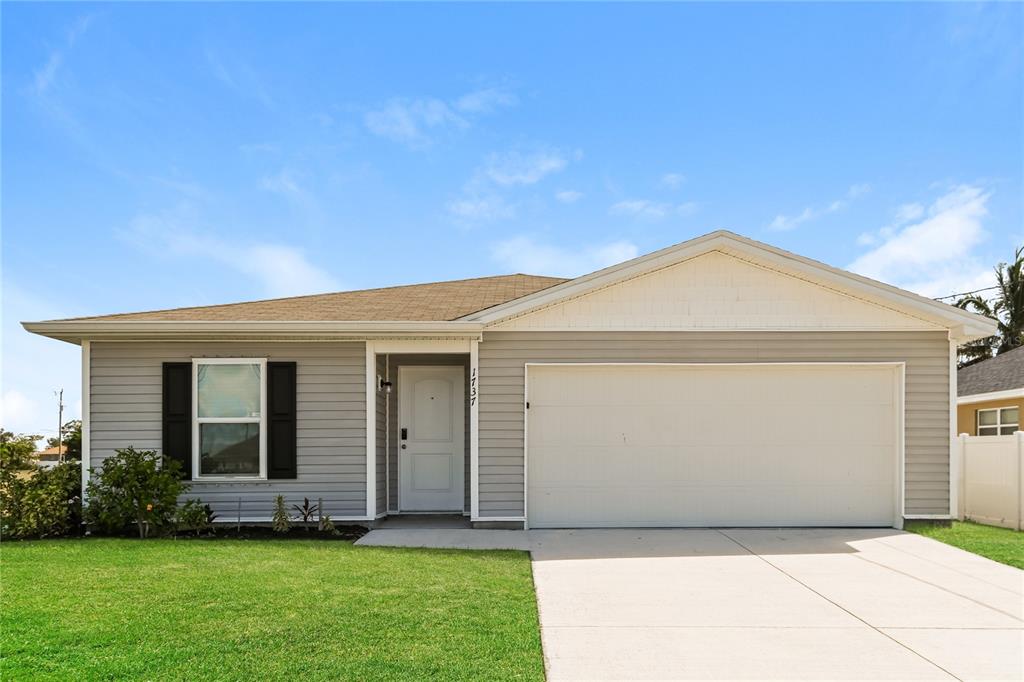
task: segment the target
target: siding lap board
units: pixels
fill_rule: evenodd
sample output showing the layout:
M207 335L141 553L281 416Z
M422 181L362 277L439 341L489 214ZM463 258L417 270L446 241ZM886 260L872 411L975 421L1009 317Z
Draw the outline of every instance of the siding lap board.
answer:
M949 510L949 348L946 332L486 332L479 346L480 385L479 427L480 517L523 516L524 407L525 364L549 362L882 362L906 362L905 413L905 514L947 514Z
M197 497L210 504L223 522L234 520L240 498L242 519L270 519L274 497L283 494L289 504L324 498L324 512L336 517L366 517L365 345L361 342L301 343L140 342L136 343L92 342L90 360L91 466L98 468L117 448L162 449L161 376L163 362L186 362L195 357L259 357L297 363L297 479L260 482L192 482L189 497ZM382 451L378 461L378 475L383 461Z

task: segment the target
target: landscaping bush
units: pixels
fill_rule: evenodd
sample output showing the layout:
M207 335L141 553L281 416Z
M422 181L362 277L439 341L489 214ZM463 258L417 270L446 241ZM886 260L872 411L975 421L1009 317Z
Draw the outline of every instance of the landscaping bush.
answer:
M134 524L141 538L145 538L151 533L174 529L177 516L177 498L190 487L181 480L181 467L177 461L165 458L153 451L139 451L129 447L104 460L101 470L90 469L90 477L87 488L86 523L102 531L114 533L122 532Z
M79 461L69 461L48 469L38 468L34 470L18 472L5 471L0 478L0 515L3 536L13 538L41 538L77 534L81 523L81 470Z
M216 517L210 506L197 499L190 499L185 504L178 507L176 514L176 530L181 531L194 531L197 536L201 535L203 531L209 530Z

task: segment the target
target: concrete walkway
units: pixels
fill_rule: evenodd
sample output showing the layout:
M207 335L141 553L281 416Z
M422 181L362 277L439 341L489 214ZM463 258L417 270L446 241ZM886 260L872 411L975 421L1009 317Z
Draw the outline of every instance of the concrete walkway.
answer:
M495 531L443 530L371 531L358 544L528 550L532 555L548 678L552 680L727 679L1024 680L1024 572L917 535L888 530L802 529Z

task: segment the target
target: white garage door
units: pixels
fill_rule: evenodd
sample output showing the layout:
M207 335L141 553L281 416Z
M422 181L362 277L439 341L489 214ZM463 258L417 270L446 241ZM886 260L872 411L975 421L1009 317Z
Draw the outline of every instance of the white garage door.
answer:
M705 526L891 526L895 520L902 374L896 365L777 365L532 365L527 368L527 430L528 522L530 527Z

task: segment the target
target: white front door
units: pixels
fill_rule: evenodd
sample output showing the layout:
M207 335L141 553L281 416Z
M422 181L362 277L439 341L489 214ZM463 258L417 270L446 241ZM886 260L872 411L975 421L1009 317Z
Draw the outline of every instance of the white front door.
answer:
M399 445L400 511L434 511L439 512L464 511L464 368L459 366L401 366L399 370Z

